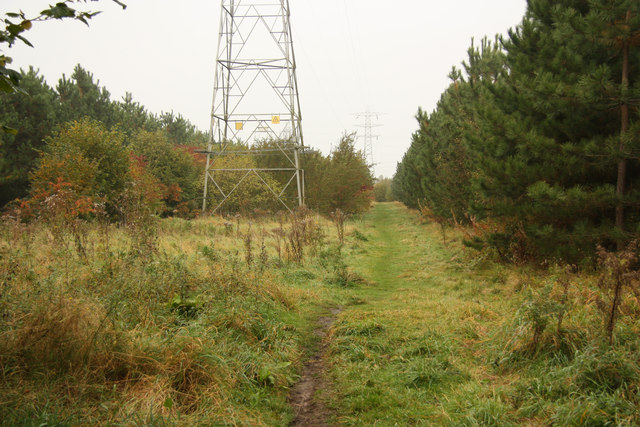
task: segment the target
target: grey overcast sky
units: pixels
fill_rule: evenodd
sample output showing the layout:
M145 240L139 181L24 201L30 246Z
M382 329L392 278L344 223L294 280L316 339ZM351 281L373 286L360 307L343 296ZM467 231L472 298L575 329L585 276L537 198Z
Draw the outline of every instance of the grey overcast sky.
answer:
M396 164L410 145L411 135L417 127L414 117L419 107L431 112L448 83L447 73L464 60L471 40L503 33L520 22L526 9L526 0L290 0L294 47L296 54L305 143L327 154L344 133L359 130L355 114L366 110L381 112L375 133L380 135L373 145L376 175L393 176ZM220 0L123 0L129 6L124 10L107 0L89 4L90 9L104 11L87 26L76 22L48 22L35 25L27 36L36 48L18 45L9 51L16 67L36 66L52 87L63 74L69 75L77 63L87 69L119 100L127 91L151 112L171 111L178 112L204 131L209 126L220 8ZM22 10L33 16L54 0L2 0L2 13Z

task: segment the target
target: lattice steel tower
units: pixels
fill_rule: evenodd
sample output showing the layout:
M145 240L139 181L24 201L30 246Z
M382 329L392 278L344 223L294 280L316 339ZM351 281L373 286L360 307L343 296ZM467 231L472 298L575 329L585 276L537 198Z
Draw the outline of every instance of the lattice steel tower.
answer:
M287 209L292 210L284 198L286 190L295 184L297 188L297 203L301 206L304 202L304 175L300 165L300 153L304 146L301 124L301 115L288 0L222 0L219 37L215 73L209 144L206 152L207 156L204 188L203 211L207 209L208 199L215 199L213 212L217 211L224 203L249 176L256 175L265 186ZM266 168L223 168L215 161L225 155L263 155L266 151L272 156L277 153L282 156L282 166ZM284 188L274 188L265 177L265 173L286 173L288 181ZM225 191L220 184L220 179L226 173L234 173L238 178L234 188ZM247 151L228 150L230 143L241 143L248 147ZM256 148L254 143L260 140L272 141L270 149Z
M374 167L373 144L373 140L379 138L379 135L373 134L373 128L380 127L383 125L377 124L373 124L372 120L374 117L377 121L382 113L372 112L368 110L367 111L356 114L356 119L364 119L364 125L356 125L359 127L364 128L364 135L359 135L359 138L363 138L363 153L370 166Z

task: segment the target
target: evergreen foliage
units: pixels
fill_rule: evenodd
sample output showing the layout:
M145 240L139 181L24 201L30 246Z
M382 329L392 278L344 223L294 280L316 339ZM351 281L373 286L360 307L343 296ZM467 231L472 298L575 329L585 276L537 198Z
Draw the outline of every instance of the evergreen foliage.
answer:
M99 81L94 81L94 75L77 64L70 78L63 75L56 88L56 92L60 102L60 117L62 122L66 122L80 119L86 117L101 121L106 127L111 128L119 122L118 111L118 105L111 101L111 95L105 87L101 87Z
M22 92L0 93L0 121L16 130L16 133L0 133L0 207L14 199L23 197L27 194L29 183L29 173L33 168L39 152L43 148L45 137L50 135L59 121L55 94L35 69L31 68L22 74L21 81Z
M420 110L417 117L421 127L414 135L411 147L398 167L393 188L398 197L411 207L425 206L438 217L449 220L486 219L498 224L484 236L484 241L509 258L566 259L571 261L592 257L597 244L620 246L633 237L640 223L640 195L636 184L640 170L637 153L639 140L638 101L640 94L640 4L632 1L531 0L522 23L494 44L483 41L479 49L472 46L463 74L453 70L453 83L443 95L436 111L429 116Z

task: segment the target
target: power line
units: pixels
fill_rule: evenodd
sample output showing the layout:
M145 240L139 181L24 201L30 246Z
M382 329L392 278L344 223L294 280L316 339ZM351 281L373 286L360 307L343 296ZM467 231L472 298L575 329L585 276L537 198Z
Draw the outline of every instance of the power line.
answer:
M343 129L345 127L338 113L334 103L328 94L327 86L319 76L317 71L314 66L314 62L308 53L296 26L292 24L292 30L296 38L299 51L304 55L304 59L306 59L305 64L311 72L317 83L326 105L327 105L333 114L335 119Z
M369 103L365 91L364 86L368 84L367 76L364 73L361 66L357 52L361 50L356 48L356 44L354 41L354 37L352 29L354 26L350 18L347 0L343 0L345 15L347 26L347 32L349 37L352 54L352 60L361 99Z

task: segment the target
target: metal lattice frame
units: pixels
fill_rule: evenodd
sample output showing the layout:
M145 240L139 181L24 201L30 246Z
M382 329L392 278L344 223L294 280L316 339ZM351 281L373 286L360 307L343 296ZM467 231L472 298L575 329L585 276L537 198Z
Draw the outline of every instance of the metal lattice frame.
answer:
M371 123L374 117L377 121L382 113L372 112L368 110L367 111L356 114L356 119L364 119L364 125L356 125L359 127L364 128L364 135L358 136L363 139L363 153L370 166L374 166L373 144L373 140L379 138L379 135L373 134L373 128L380 127L383 125Z
M211 118L210 139L208 144L204 188L203 211L207 208L210 187L213 187L217 205L212 212L217 211L249 176L255 175L287 209L292 210L283 197L287 189L295 182L299 206L304 203L304 174L300 167L300 153L304 146L301 125L301 116L290 20L289 0L250 1L246 0L222 0L219 37ZM282 154L283 166L276 168L223 169L214 167L216 157L231 154L259 154L266 151L275 151ZM263 174L271 172L289 173L292 177L280 192L269 185ZM230 172L243 176L230 191L224 192L217 177ZM263 150L251 148L251 144L259 139L276 141L277 147L273 150ZM247 144L250 150L240 152L226 150L231 142Z

